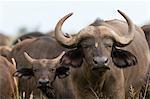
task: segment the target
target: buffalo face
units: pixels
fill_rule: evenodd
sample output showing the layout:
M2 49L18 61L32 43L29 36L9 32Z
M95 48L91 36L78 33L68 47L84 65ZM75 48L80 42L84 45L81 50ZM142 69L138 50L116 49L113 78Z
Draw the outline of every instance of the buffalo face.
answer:
M36 84L37 88L41 89L44 94L49 97L49 96L54 95L54 91L52 91L53 89L53 82L55 81L56 77L60 78L64 78L68 76L69 74L69 68L64 66L60 62L60 60L64 54L64 52L63 52L57 57L53 59L35 59L31 58L25 51L24 55L25 57L32 66L31 68L22 68L18 70L14 73L14 76L18 76L16 77L31 79L29 78L34 77ZM48 90L49 89L51 90Z
M87 38L81 41L78 46L81 50L83 54L85 60L89 65L91 70L96 71L98 70L101 71L109 70L110 55L109 54L109 48L106 46L105 45L101 39L98 38L100 37L90 37L92 38Z
M71 35L67 37L63 35L63 33L61 30L61 28L66 19L67 19L74 13L71 13L63 17L57 24L55 28L55 37L57 41L65 47L69 48L76 48L75 50L73 49L73 52L70 51L69 53L75 56L76 55L80 55L75 57L79 57L77 58L73 58L69 55L68 54L69 57L66 56L66 64L67 62L71 65L77 64L81 64L84 59L88 65L88 70L89 68L93 71L105 71L110 69L109 65L111 64L115 64L116 67L122 68L130 66L137 64L137 60L135 56L131 53L127 51L119 49L122 47L124 47L128 45L133 41L134 37L134 32L133 32L135 28L132 22L128 16L124 13L118 10L119 13L126 19L128 26L128 31L127 35L120 36L117 30L117 26L115 29L105 24L105 21L97 22L97 21L94 23L86 27L79 31L76 35L72 36Z

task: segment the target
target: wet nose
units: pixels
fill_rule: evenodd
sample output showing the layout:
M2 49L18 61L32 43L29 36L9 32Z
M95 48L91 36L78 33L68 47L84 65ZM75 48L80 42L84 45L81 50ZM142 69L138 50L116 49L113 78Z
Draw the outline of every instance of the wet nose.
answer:
M49 84L49 80L47 79L39 79L39 81L38 81L40 85L48 85Z
M103 56L104 57L94 57L93 60L94 64L99 65L108 65L109 61L107 57Z

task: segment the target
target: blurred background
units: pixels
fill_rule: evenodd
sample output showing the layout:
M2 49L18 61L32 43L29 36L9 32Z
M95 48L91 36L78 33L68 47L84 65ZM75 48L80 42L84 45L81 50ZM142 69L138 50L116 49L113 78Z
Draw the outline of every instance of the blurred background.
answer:
M51 1L40 0L34 1L36 0L30 1L26 0L28 1L21 0L23 1L7 0L1 0L0 3L0 33L2 33L11 36L22 35L22 34L34 31L39 31L44 33L48 33L49 31L54 30L56 24L60 18L69 13L73 11L74 15L68 19L65 23L63 27L63 31L67 32L76 33L81 29L86 26L93 22L98 17L104 20L117 19L122 19L124 20L121 15L118 14L117 10L119 9L126 13L132 20L136 25L141 26L145 24L150 23L150 0L132 0L134 1L128 0L105 0L95 1L91 0L91 1L80 0L76 0L60 1L61 0Z

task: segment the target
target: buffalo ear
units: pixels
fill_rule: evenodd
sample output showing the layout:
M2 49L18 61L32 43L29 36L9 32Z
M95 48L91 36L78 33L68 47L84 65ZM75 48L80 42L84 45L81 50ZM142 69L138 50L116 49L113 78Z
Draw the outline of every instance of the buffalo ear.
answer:
M114 45L112 49L111 55L113 62L117 67L122 68L126 68L127 67L136 65L138 63L137 59L131 52L120 49L117 49Z
M79 49L75 49L71 50L65 53L65 55L61 58L60 62L64 65L72 66L72 67L76 68L81 66L83 61L83 55Z
M69 71L69 67L62 66L62 67L57 68L56 71L56 76L58 76L58 78L62 78L61 79L66 77L69 76L70 72Z
M13 76L26 79L30 79L33 75L34 77L34 73L32 69L30 68L22 68L18 70L13 74Z

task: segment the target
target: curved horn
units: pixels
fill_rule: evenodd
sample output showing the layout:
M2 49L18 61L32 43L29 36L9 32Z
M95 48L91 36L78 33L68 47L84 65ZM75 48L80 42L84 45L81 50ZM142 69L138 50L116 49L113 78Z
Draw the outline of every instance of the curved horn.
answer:
M60 42L62 44L68 46L72 46L76 44L77 40L76 41L76 36L74 36L74 37L70 35L69 38L65 37L62 31L61 30L62 26L66 19L67 19L74 13L69 13L69 14L63 17L57 24L55 28L55 36L56 40Z
M21 41L21 39L17 39L18 43L22 42Z
M14 58L11 58L13 64L16 69L16 62Z
M119 34L113 33L113 36L116 42L116 46L121 47L123 47L129 44L133 41L135 34L134 33L135 27L133 23L129 17L124 13L122 11L118 10L119 13L126 19L128 26L128 35L122 36L117 35Z
M58 63L65 53L65 51L63 51L60 55L55 58L50 61L53 61L54 63Z
M32 64L32 63L36 60L31 57L25 52L24 51L24 55L27 60Z
M130 18L124 13L122 11L118 10L119 13L126 19L128 26L128 34L130 34L122 37L117 38L116 41L117 46L121 46L119 47L123 46L122 47L127 45L130 44L133 40L134 39L134 35L135 35L133 31L134 31L134 25Z

